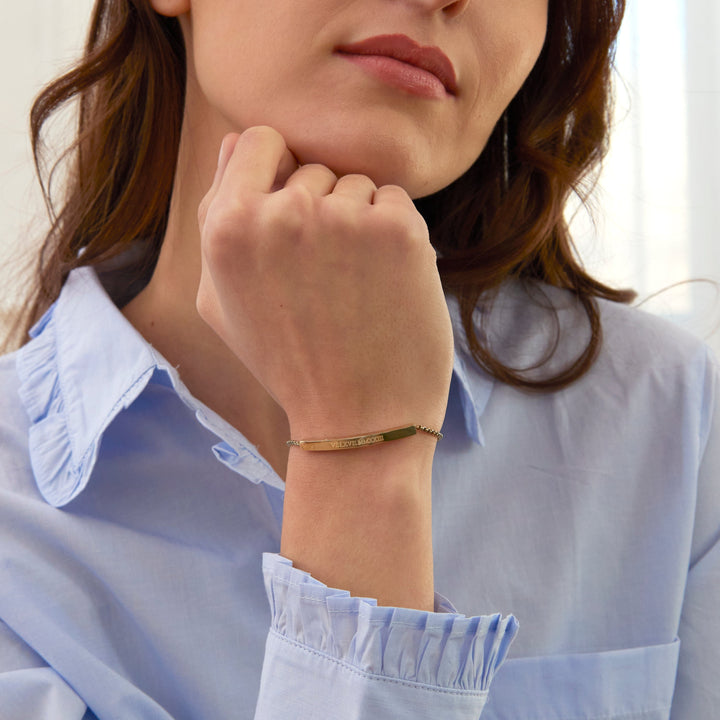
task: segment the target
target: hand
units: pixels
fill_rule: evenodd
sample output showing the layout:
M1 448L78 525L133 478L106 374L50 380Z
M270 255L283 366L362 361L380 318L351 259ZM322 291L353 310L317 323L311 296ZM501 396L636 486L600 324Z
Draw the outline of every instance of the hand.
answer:
M368 432L406 423L419 423L440 428L444 417L452 366L453 346L451 325L426 225L405 191L396 185L377 188L366 175L337 176L322 164L298 167L282 136L270 127L256 127L225 138L215 179L199 210L203 263L197 302L199 313L286 411L294 437L314 438Z

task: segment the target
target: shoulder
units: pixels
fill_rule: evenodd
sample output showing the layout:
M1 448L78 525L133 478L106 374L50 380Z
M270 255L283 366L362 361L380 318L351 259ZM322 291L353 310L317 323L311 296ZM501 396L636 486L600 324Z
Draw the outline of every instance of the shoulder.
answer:
M720 363L710 347L702 340L684 329L664 319L638 309L602 301L599 305L602 319L603 343L595 366L588 374L588 382L600 377L608 385L617 386L622 381L626 392L644 398L647 406L662 410L666 417L647 419L651 423L680 424L690 431L685 438L686 444L695 445L701 455L706 445L713 426L717 435L720 409Z
M514 281L505 285L492 303L478 309L478 332L499 360L512 368L527 369L527 378L534 379L551 377L571 365L585 350L590 342L592 330L587 311L573 292L544 284ZM676 325L641 309L596 298L601 342L597 358L591 370L576 383L583 385L590 377L597 382L599 373L615 372L618 378L631 382L636 375L652 371L657 373L704 374L713 354L703 341Z
M624 364L630 367L637 366L670 370L674 369L698 369L715 363L711 350L702 340L676 324L638 308L623 305L604 300L598 300L603 338L603 344L601 348L601 360Z
M707 437L713 414L717 413L718 363L707 344L679 326L638 308L596 299L601 341L596 359L587 372L564 389L545 394L547 404L563 403L585 417L602 414L627 424L654 429L666 435L675 434L682 442L691 437ZM530 379L543 379L557 375L578 359L587 347L591 337L591 324L585 308L573 292L546 285L514 281L505 286L492 303L479 307L478 332L494 354L508 366L519 369Z
M701 339L676 324L641 309L599 299L598 304L603 339L596 361L587 373L577 381L575 392L585 400L587 409L610 407L614 409L616 421L623 431L636 437L641 435L666 448L677 445L686 457L693 456L693 463L701 458L719 410L717 397L720 374L718 362L710 347Z
M707 437L712 416L720 410L717 406L717 395L720 382L720 363L711 348L701 339L678 325L639 309L600 300L599 305L602 325L603 339L595 369L589 373L589 377L626 378L628 387L638 387L650 398L672 398L676 416L687 420L690 415L696 418L698 434L702 437Z

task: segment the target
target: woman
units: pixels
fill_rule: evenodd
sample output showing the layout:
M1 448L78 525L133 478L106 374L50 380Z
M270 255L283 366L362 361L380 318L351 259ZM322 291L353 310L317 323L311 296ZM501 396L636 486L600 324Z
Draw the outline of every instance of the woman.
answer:
M716 709L720 627L715 612L720 595L717 368L704 345L623 305L633 294L606 288L585 274L574 258L562 211L566 198L600 159L606 141L610 62L623 4L561 0L276 0L270 4L220 0L99 0L85 59L42 94L32 113L36 150L45 119L66 100L80 97L80 130L66 197L42 253L30 341L1 363L0 707L7 718L479 718L711 718Z

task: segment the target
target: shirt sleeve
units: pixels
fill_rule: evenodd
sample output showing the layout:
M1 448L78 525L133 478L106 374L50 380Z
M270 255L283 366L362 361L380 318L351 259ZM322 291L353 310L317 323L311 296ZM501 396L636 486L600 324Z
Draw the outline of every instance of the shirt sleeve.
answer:
M378 606L375 600L350 596L348 592L329 588L278 554L264 554L263 569L272 618L267 643L255 720L290 720L311 718L341 720L432 720L478 720L486 701L492 677L505 658L519 625L513 616L466 617L457 613L445 599L436 595L436 612Z
M93 716L87 713L87 706L72 689L55 671L50 668L11 631L5 624L0 621L0 717L5 720L87 720Z
M680 656L671 716L672 720L715 720L720 704L720 685L717 680L720 667L720 534L720 384L717 359L709 356L704 407L704 431L700 441L702 452L698 482L697 506L691 558L679 630L680 643Z

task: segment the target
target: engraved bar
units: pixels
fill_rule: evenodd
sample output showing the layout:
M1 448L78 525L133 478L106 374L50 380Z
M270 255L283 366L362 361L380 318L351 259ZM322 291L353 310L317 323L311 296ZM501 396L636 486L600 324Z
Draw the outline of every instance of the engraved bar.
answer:
M355 437L310 441L299 441L299 445L302 449L310 451L322 451L351 449L364 447L411 436L417 433L415 425L393 429L379 433L374 433Z

